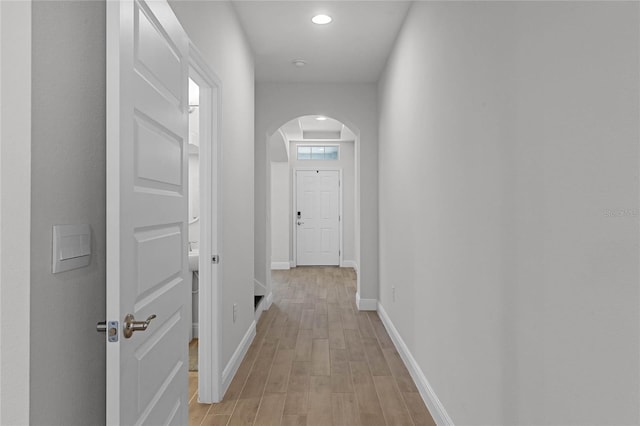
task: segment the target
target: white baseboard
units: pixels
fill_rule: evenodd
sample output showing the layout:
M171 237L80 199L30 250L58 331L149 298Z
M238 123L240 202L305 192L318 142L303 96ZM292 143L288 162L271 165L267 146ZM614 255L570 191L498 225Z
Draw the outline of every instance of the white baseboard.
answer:
M416 385L423 400L437 425L453 426L454 424L435 392L427 380L425 375L385 311L382 305L378 303L377 308L378 314Z
M271 270L289 270L290 268L290 262L272 262L271 265Z
M378 306L378 301L375 299L361 299L359 293L360 292L356 292L356 305L360 311L376 311L376 310Z
M290 263L290 268L294 268L296 267L296 263L292 260L288 263Z
M263 310L268 310L272 304L273 300L273 294L272 292L268 292L270 293L266 296Z
M252 322L252 323L224 369L222 375L222 384L221 395L225 394L242 361L246 353L256 334L256 321Z
M192 334L193 338L198 338L199 334L199 327L198 323L192 323Z
M264 298L263 298L255 309L254 314L254 319L256 323L258 322L261 316L263 311L263 307L265 300Z
M343 260L341 266L341 267L350 268L348 267L352 268L357 271L357 263L353 260Z

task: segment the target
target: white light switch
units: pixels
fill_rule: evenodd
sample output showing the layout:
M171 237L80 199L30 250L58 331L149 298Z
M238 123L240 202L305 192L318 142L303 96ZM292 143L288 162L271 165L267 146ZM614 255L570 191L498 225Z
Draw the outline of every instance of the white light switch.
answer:
M90 262L91 248L91 233L90 226L86 224L80 225L55 225L53 228L53 235L52 272L57 273L87 266Z

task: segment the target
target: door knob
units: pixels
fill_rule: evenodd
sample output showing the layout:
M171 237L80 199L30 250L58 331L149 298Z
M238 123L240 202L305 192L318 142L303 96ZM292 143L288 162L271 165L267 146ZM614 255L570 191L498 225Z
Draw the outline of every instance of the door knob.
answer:
M304 222L300 221L298 221L297 224L300 225L304 224Z
M134 331L144 331L148 328L149 324L156 316L155 314L150 315L145 321L136 321L134 316L132 314L128 314L124 320L123 334L125 338L130 338L133 334Z

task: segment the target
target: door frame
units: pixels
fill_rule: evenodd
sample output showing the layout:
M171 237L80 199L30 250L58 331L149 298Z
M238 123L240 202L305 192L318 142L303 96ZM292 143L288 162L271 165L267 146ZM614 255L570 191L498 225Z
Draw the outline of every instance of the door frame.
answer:
M297 219L296 215L297 209L297 171L337 171L339 174L339 228L339 267L343 267L343 257L344 253L343 246L343 192L343 169L339 167L295 167L292 171L293 175L292 196L292 224L292 240L293 244L292 251L293 265L291 266L297 267L297 228L296 223Z
M189 77L200 86L199 142L199 155L200 213L198 307L198 402L209 403L219 402L222 398L221 341L222 335L220 280L222 276L222 264L214 264L211 260L214 255L220 256L222 251L220 218L222 196L221 171L221 81L209 67L196 46L190 40L189 53ZM192 327L191 318L188 327Z

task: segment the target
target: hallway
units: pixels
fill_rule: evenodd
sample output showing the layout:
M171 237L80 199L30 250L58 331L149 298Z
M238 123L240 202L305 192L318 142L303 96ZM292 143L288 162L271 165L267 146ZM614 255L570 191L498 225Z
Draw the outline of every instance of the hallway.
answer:
M286 271L272 271L274 301L270 309L263 313L258 323L256 336L221 403L211 405L197 403L197 373L190 373L189 388L190 402L189 425L236 425L240 424L277 425L435 425L411 378L376 312L359 312L355 306L355 272L351 269L332 267L299 267Z

